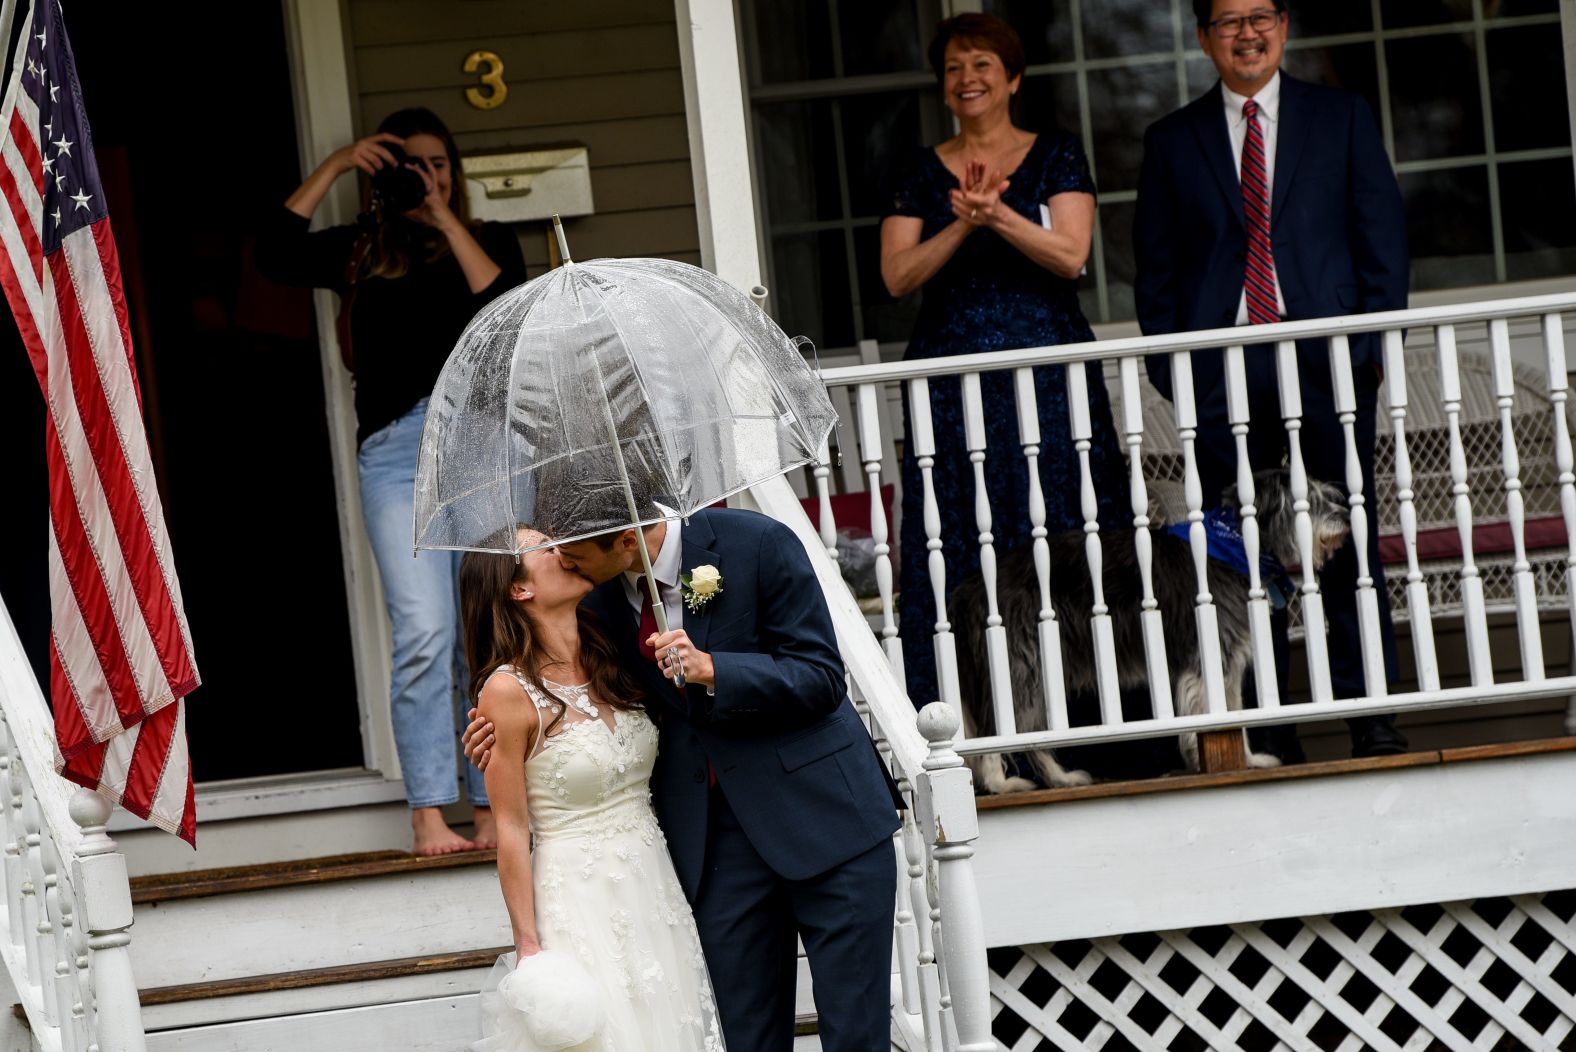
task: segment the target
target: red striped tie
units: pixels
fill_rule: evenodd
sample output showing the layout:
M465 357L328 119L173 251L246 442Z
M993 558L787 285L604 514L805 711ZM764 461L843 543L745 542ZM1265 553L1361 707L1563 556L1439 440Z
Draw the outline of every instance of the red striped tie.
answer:
M1247 229L1248 248L1245 275L1245 290L1248 318L1251 324L1273 323L1279 320L1275 281L1275 269L1270 240L1270 209L1265 152L1262 132L1257 116L1260 105L1250 98L1244 105L1246 133L1242 154L1240 178Z

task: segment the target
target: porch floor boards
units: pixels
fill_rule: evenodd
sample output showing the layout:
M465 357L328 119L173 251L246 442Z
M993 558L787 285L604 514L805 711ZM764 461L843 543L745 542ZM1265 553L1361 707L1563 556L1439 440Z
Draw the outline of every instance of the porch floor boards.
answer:
M1149 779L1107 782L1085 786L1038 790L976 797L976 807L981 811L1064 803L1092 799L1135 796L1176 791L1328 777L1361 772L1427 766L1569 751L1576 751L1576 737L1561 737L1539 740L1421 751L1391 756L1306 763L1266 769L1252 769L1206 774L1181 774Z

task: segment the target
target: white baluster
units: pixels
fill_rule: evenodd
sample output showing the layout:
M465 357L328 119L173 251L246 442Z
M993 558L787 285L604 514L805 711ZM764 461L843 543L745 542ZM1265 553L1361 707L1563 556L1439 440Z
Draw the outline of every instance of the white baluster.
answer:
M41 811L24 766L16 763L12 771L21 776L21 834L19 839L22 879L22 924L20 939L24 947L28 981L34 988L42 990L45 965L37 934L39 922L44 913L42 867L36 864L41 840Z
M1123 428L1129 455L1130 497L1135 535L1135 552L1141 581L1142 597L1140 614L1153 717L1166 720L1175 714L1170 686L1171 674L1165 647L1163 623L1153 589L1153 558L1149 501L1142 463L1143 404L1136 356L1120 359L1119 371L1122 394Z
M831 456L829 443L823 440L818 455L818 459L812 470L818 502L819 512L818 534L829 556L834 562L838 561L836 526L832 509L830 476L831 470Z
M1004 735L1016 734L1006 632L999 608L997 581L997 566L992 529L992 515L986 483L985 463L987 442L980 374L968 373L962 376L962 399L964 412L966 445L973 466L975 519L980 550L981 574L986 594L987 614L985 640L996 733Z
M917 1015L921 1012L917 968L919 951L918 928L913 905L904 841L904 828L902 823L893 835L895 856L898 869L894 923L894 958L898 967L903 1008L909 1015ZM910 787L907 778L897 780L900 792L906 793Z
M1560 490L1560 502L1567 535L1567 600L1574 614L1570 618L1572 631L1576 634L1576 458L1573 453L1567 418L1569 387L1561 316L1557 313L1543 316L1542 329L1548 382L1554 419L1555 456ZM1576 733L1576 699L1567 718L1567 733ZM1576 638L1573 638L1572 654L1576 654Z
M1440 689L1441 683L1435 647L1428 589L1420 568L1417 551L1417 518L1411 461L1409 455L1405 423L1408 401L1403 332L1391 329L1383 334L1383 349L1386 380L1393 431L1394 471L1399 507L1399 518L1407 562L1407 591L1410 629L1419 688L1426 692Z
M1216 607L1208 587L1207 568L1207 537L1203 524L1202 485L1198 469L1195 445L1198 427L1190 352L1172 352L1173 407L1184 458L1184 488L1190 526L1189 534L1198 590L1195 602L1195 624L1200 647L1200 661L1207 712L1222 713L1227 711Z
M875 571L881 604L882 620L881 638L884 650L898 682L904 682L902 647L893 608L893 569L890 557L889 534L882 494L883 438L881 428L881 410L882 388L875 384L861 384L858 389L858 417L860 454L865 469L870 506L871 533L874 543Z
M1508 516L1514 547L1513 580L1523 679L1529 682L1543 680L1545 675L1537 608L1536 582L1527 556L1525 538L1525 509L1519 470L1519 456L1513 429L1513 410L1515 399L1515 386L1507 319L1495 318L1489 324L1494 385L1500 415L1502 444L1502 463Z
M1257 705L1261 710L1278 707L1280 702L1271 628L1271 608L1261 572L1260 539L1254 473L1249 451L1250 412L1245 363L1245 348L1241 345L1226 347L1224 357L1227 385L1228 417L1235 442L1237 469L1237 491L1241 532L1249 575L1248 613L1253 653L1253 666Z
M39 870L42 876L42 908L38 928L42 966L41 985L42 999L46 1018L61 1030L63 1039L69 1027L71 999L62 989L65 967L61 944L63 933L59 925L62 916L60 894L61 877L50 831L46 828L41 835L38 856Z
M943 1047L941 1019L941 980L933 935L935 918L939 917L939 911L933 911L927 885L927 860L924 843L912 808L904 813L901 831L904 850L905 872L909 887L909 898L916 920L917 950L915 972L920 1000L919 1007L927 1049L939 1052ZM909 789L911 800L917 800L917 790Z
M939 510L936 498L933 475L935 448L928 383L923 377L909 381L909 424L922 484L924 527L927 538L928 570L936 611L934 630L935 661L940 699L953 707L961 719L962 705L959 684L955 642L947 612L946 573ZM927 703L932 699L913 699ZM920 626L910 626L911 632Z
M1362 467L1359 457L1355 430L1356 396L1348 337L1344 333L1330 337L1329 347L1335 407L1344 434L1346 481L1351 539L1355 547L1358 570L1356 598L1366 697L1382 697L1388 693L1375 571L1379 573L1378 587L1384 587L1382 567L1370 567L1368 539L1369 526Z
M75 958L71 948L73 918L71 886L63 867L53 836L45 837L43 857L46 874L46 890L45 901L51 929L52 979L53 996L63 1049L74 1050L78 1047L73 1021L77 1002Z
M137 988L130 962L128 933L133 917L125 860L104 830L111 810L107 802L90 790L78 789L70 801L70 814L84 834L72 864L72 881L78 892L79 923L87 934L91 955L92 990L96 1045L101 1052L145 1052L145 1044Z
M1098 503L1091 465L1092 426L1086 364L1080 361L1066 364L1066 378L1071 434L1079 460L1081 509L1085 524L1085 547L1092 588L1091 625L1097 669L1097 685L1103 725L1116 725L1123 722L1113 625L1105 599L1103 583L1103 550L1099 534Z
M1295 523L1299 554L1302 565L1301 602L1304 627L1304 646L1309 666L1310 692L1314 701L1332 700L1333 694L1327 648L1326 625L1319 583L1314 570L1314 541L1308 494L1308 478L1300 441L1302 407L1295 341L1282 341L1277 344L1277 375L1281 410L1286 431L1289 456L1290 489L1294 499Z
M1482 687L1494 683L1482 582L1473 554L1473 525L1466 459L1460 426L1462 396L1453 325L1442 325L1436 328L1436 346L1438 355L1443 407L1447 418L1454 507L1462 560L1460 583L1470 673L1473 686Z
M0 842L3 847L4 881L9 938L14 946L20 947L19 939L23 930L22 901L22 886L25 880L21 863L23 837L20 820L20 762L11 739L9 726L5 724L3 713L0 713L0 733L4 733L0 745L0 817L3 822L3 837Z
M945 935L941 950L945 957L945 981L961 1052L994 1052L983 925L972 864L973 843L979 835L971 773L952 747L960 722L955 711L936 703L921 711L918 722L920 731L930 744L916 806L918 821L935 863Z
M1037 630L1041 664L1040 671L1042 698L1047 714L1047 725L1050 730L1066 729L1069 725L1067 711L1060 631L1050 593L1050 561L1046 522L1046 509L1039 467L1041 436L1033 368L1025 367L1014 370L1014 380L1020 440L1024 451L1028 476L1028 501L1033 543L1033 556L1040 597Z

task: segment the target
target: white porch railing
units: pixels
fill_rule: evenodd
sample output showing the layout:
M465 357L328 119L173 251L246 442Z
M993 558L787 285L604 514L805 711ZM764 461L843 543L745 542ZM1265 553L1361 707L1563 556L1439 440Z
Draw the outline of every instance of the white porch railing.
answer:
M1022 730L1014 720L1009 657L999 610L992 508L981 486L973 505L988 618L984 664L998 733L959 742L956 752L972 755L1282 723L1569 696L1576 692L1576 676L1550 674L1542 653L1541 620L1569 622L1576 582L1570 542L1576 527L1576 483L1569 423L1564 318L1576 310L1576 293L1254 327L1253 342L1274 344L1281 425L1286 431L1302 573L1296 604L1304 625L1324 624L1307 503L1309 480L1299 440L1303 417L1294 341L1327 338L1338 421L1345 436L1345 478L1328 480L1346 491L1359 561L1358 612L1367 690L1363 698L1334 699L1323 632L1305 633L1311 702L1280 707L1270 652L1269 599L1256 571L1260 544L1253 479L1241 454L1237 488L1251 580L1247 614L1258 687L1258 709L1229 710L1215 601L1206 582L1205 506L1195 446L1199 417L1191 380L1191 350L1223 348L1232 432L1245 455L1249 407L1242 328L830 369L822 374L835 400L854 415L842 438L845 457L856 449L862 472L841 468L843 487L854 479L869 495L875 544L881 645L901 683L901 637L917 630L933 637L941 700L961 713L955 640L945 612L931 625L902 625L895 604L895 574L880 487L895 482L892 447L903 426L892 411L895 390L907 390L912 441L922 483L930 578L924 585L940 600L949 593L942 550L960 539L943 536L930 477L939 439L931 427L929 381L941 377L961 379L966 441L977 481L993 466L984 462L983 415L1016 412L1022 455L1030 464L1055 442L1077 451L1090 578L1101 580L1102 550L1095 524L1088 449L1090 411L1082 371L1098 367L1115 374L1116 432L1125 443L1136 558L1144 581L1143 639L1153 709L1145 718L1125 719L1116 697L1118 661L1101 592L1088 612L1102 717L1094 725L1069 727L1059 614L1050 601L1053 568L1046 554L1045 503L1031 468L1027 498L1040 609L1033 650L1043 672L1042 729ZM1202 712L1178 714L1170 696L1160 610L1153 603L1149 518L1152 492L1144 471L1146 442L1181 451L1183 491L1197 586L1193 617L1200 633ZM1446 420L1449 482L1458 550L1448 617L1423 572L1409 443L1413 418L1425 410ZM1380 395L1395 483L1377 487L1394 507L1376 507L1376 495L1363 493L1354 437L1356 402L1349 339L1365 331L1381 333L1386 382ZM1376 587L1384 587L1382 568L1368 565L1365 537L1380 521L1397 523L1407 565L1398 614L1409 621L1417 689L1386 693ZM1488 607L1475 548L1476 507L1491 502L1500 510L1512 544L1507 607L1515 612L1520 674L1497 679L1490 660ZM1499 432L1497 470L1472 474L1462 432L1464 370L1458 342L1486 333L1488 378ZM1517 371L1512 352L1512 322L1536 325L1552 449L1519 449ZM1527 485L1559 509L1559 574L1535 574L1528 540ZM1032 378L1036 366L1065 367L1072 421L1068 435L1041 435ZM1177 395L1164 437L1145 416L1141 358L1169 353ZM1407 331L1425 336L1441 405L1415 406L1408 387ZM1435 646L1436 630L1447 622L1464 635L1470 686L1445 687ZM814 471L822 544L836 550L830 488L838 472L825 468ZM983 405L981 374L1005 371L1015 375L1016 406ZM1549 465L1534 478L1522 472L1530 453Z
M141 1052L145 1047L139 1002L129 954L132 909L125 860L104 830L111 809L100 797L57 776L51 763L55 752L52 719L5 607L0 603L0 838L4 851L0 879L6 906L0 914L0 954L16 999L25 1011L33 1048L49 1052Z
M835 558L823 557L830 540L815 530L789 484L780 478L752 488L741 501L793 528L808 551L832 613L854 700L867 720L870 733L910 806L894 839L899 871L894 921L893 1039L910 1052L991 1052L997 1047L990 1033L991 1010L984 936L971 859L978 830L972 775L952 746L960 724L954 711L937 702L917 715L892 667L893 657L870 631L854 597L842 583Z

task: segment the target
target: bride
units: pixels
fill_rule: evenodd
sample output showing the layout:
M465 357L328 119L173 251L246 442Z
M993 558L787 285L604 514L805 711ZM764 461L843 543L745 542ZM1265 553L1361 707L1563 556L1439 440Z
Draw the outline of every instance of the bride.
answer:
M699 937L648 798L659 733L640 706L639 689L590 615L578 608L592 583L561 566L555 550L543 549L520 557L472 552L463 557L460 574L461 603L472 694L497 736L485 776L498 827L498 870L516 949L500 958L483 994L485 1036L477 1052L529 1052L573 1046L576 1052L722 1052L723 1040ZM543 535L522 529L521 546L543 543Z

